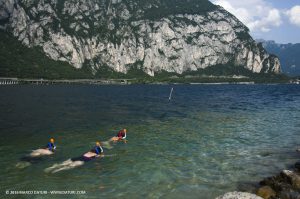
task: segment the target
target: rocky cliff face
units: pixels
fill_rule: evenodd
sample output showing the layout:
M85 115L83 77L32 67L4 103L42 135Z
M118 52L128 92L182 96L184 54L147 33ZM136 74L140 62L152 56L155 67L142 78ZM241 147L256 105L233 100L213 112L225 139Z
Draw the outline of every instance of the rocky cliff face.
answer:
M261 42L263 46L267 51L268 52L274 54L280 58L281 64L282 72L288 75L293 76L300 76L300 56L299 58L300 52L300 43L292 44L291 43L287 44L280 44L276 43L273 41L257 40L257 42Z
M248 29L239 20L219 6L215 6L206 0L63 0L8 0L0 2L0 28L9 31L24 44L30 47L40 47L45 54L52 59L67 62L79 69L84 65L91 66L94 72L103 67L108 67L116 71L125 73L132 67L140 69L152 76L157 72L164 71L180 73L187 71L195 71L199 69L219 64L229 64L240 65L256 73L265 72L280 73L280 64L278 58L269 54L249 36Z

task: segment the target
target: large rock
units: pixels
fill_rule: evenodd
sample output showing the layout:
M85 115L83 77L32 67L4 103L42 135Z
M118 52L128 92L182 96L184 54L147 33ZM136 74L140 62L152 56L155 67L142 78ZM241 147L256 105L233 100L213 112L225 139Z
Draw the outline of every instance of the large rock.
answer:
M32 1L24 0L10 0L0 4L0 20L7 22L0 27L5 28L26 45L30 47L36 46L43 50L46 55L55 60L65 61L77 68L87 65L92 67L95 71L103 67L108 67L119 72L126 73L132 67L140 68L148 74L153 76L156 72L165 71L179 73L187 71L194 71L215 65L223 65L227 64L243 66L256 73L280 72L280 64L278 58L267 53L262 46L258 44L250 37L248 29L235 17L220 7L214 5L207 0L183 0L179 1L157 0L111 0L107 1L101 0L51 0L47 1L41 0Z
M216 198L217 199L264 199L262 198L261 197L254 194L249 193L245 192L231 192L227 193L223 195Z
M296 172L288 170L283 170L282 173L283 176L287 177L290 181L290 182L294 189L300 190L300 177Z

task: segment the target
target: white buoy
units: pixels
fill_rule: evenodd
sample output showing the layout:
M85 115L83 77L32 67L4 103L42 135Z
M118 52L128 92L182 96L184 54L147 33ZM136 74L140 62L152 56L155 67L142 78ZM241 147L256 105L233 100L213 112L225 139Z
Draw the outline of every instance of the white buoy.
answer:
M169 99L170 101L172 97L173 87L172 87L170 92Z

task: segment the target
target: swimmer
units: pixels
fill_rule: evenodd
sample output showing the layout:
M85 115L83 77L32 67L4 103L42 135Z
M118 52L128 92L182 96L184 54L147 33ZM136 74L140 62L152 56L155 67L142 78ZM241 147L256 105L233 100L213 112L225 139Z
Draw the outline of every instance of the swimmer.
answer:
M104 151L99 141L98 141L94 147L89 151L85 153L79 157L69 159L59 164L54 164L54 165L50 167L45 169L45 172L50 173L48 172L55 173L56 173L60 171L72 169L76 167L78 167L82 165L86 162L90 161L98 157L103 157L104 155Z
M54 140L52 137L49 142L50 143L48 143L46 148L50 151L54 152L56 150L56 146L54 142Z
M76 158L73 158L70 160L75 161L82 161L86 162L91 160L97 157L102 156L104 155L104 151L99 141L97 141L95 146L92 149L81 156Z
M117 136L111 138L110 141L116 142L119 141L123 141L124 143L128 142L126 140L126 136L127 130L125 129L123 129L119 131L117 135Z
M48 144L47 144L45 148L41 148L34 150L32 150L32 152L21 158L20 157L21 163L16 164L19 165L16 167L24 167L22 166L24 162L31 163L37 163L43 160L43 156L48 156L54 154L54 152L56 148L53 137L51 138ZM28 166L27 163L26 165Z
M32 151L29 155L31 157L37 157L41 156L50 155L54 154L54 153L56 149L56 144L55 146L54 140L55 139L51 138L45 148L40 148Z

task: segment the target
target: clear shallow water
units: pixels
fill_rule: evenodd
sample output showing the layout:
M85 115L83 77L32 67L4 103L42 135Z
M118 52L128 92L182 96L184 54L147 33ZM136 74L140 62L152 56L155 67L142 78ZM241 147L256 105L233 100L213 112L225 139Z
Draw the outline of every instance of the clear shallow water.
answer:
M174 85L173 99L169 103L168 98L171 86L157 85L109 86L66 85L36 86L32 85L0 87L0 171L1 177L0 186L1 196L5 196L5 190L84 190L88 193L84 195L72 195L68 197L87 198L213 198L228 191L241 190L252 190L248 184L253 184L290 166L300 157L294 150L300 145L300 85ZM52 174L43 171L52 165L80 155L91 148L96 140L106 141L124 126L128 129L128 144L115 144L112 149L104 151L109 156L89 162L77 168ZM21 157L46 144L50 136L56 139L57 153L25 168L16 167ZM29 195L28 198L65 198L65 195L51 195Z

